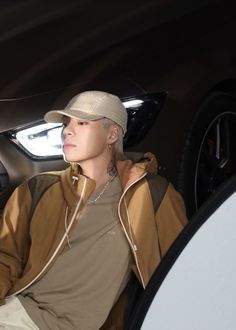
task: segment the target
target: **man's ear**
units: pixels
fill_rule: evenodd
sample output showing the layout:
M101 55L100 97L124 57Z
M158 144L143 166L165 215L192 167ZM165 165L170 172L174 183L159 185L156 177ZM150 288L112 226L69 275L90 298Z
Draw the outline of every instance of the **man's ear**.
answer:
M118 140L121 133L121 128L116 125L112 125L109 127L108 140L108 144L112 144L116 142Z

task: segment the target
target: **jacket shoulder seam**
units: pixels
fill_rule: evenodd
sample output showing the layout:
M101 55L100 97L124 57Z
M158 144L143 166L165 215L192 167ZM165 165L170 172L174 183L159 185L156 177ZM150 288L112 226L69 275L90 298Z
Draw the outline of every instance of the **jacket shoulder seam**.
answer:
M147 174L146 178L151 194L154 210L155 214L158 209L163 199L169 185L169 181L164 177L161 176L157 174L155 175Z
M40 174L33 177L28 180L28 185L29 189L32 199L30 212L29 217L30 220L39 201L43 195L51 186L60 181L60 176L58 172L58 174L52 173L43 173L45 174Z

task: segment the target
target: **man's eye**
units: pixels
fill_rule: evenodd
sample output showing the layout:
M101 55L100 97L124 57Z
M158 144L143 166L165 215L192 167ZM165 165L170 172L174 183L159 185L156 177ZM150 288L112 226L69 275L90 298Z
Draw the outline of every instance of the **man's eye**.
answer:
M63 123L62 126L63 128L67 127L67 123Z
M78 124L81 125L87 125L87 122L85 121L79 121Z

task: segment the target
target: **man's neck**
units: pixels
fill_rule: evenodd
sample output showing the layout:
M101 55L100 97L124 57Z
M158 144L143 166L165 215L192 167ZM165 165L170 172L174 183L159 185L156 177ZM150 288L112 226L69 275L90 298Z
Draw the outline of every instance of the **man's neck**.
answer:
M84 175L90 178L96 182L96 185L95 192L101 190L104 186L112 177L116 175L116 170L114 169L114 165L111 159L105 159L107 160L99 161L89 161L89 160L80 164L81 167Z

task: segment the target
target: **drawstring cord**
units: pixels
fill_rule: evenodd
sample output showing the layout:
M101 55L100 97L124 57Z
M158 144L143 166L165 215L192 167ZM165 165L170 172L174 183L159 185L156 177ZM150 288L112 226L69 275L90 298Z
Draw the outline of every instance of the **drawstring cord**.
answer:
M129 231L130 237L134 250L137 251L137 247L135 243L134 244L134 240L131 226L131 222L129 214L127 204L125 196L124 198L125 208L127 216L129 228Z
M71 245L69 239L69 235L68 233L70 228L68 228L67 223L68 217L68 213L69 209L68 205L67 205L65 213L64 223L65 229L66 238L68 246L71 250ZM81 203L82 197L81 197L76 207L73 215L71 219L70 223L73 223L76 215L78 211L79 207ZM72 182L73 185L76 184L74 183L80 179L76 176L72 176L73 181ZM85 181L82 192L81 196L82 195L83 195L85 187L86 181Z
M65 227L65 231L66 235L67 243L70 249L71 249L71 245L69 240L68 229L67 224L68 212L68 208L69 210L68 206L66 207L65 216L64 223Z

